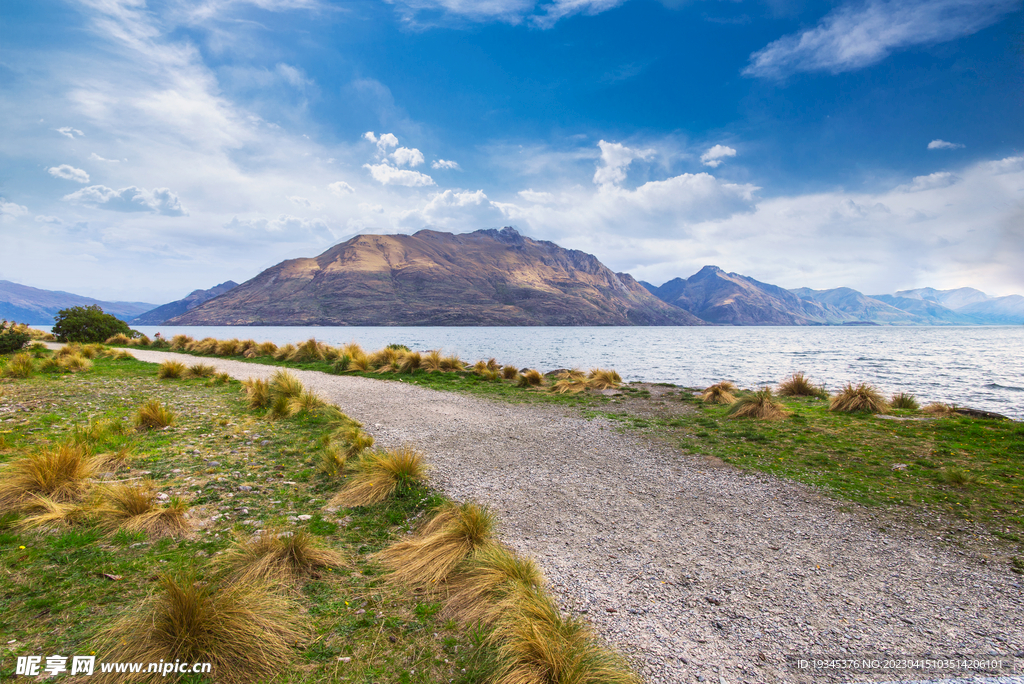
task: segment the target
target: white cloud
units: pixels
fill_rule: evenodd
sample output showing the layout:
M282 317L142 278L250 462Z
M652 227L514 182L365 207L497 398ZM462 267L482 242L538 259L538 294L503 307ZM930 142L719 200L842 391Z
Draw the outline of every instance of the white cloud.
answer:
M354 194L355 190L351 185L344 181L337 181L328 185L328 187L332 193L338 196L343 196L347 194Z
M86 171L76 168L66 164L63 164L57 167L52 167L47 169L48 173L54 177L73 181L81 183L89 183L90 177Z
M75 139L76 135L80 137L85 135L83 132L77 129L70 127L63 127L55 130L62 135L71 139Z
M254 231L260 231L271 234L285 234L300 239L308 234L333 235L326 221L320 218L309 219L286 214L281 214L272 219L257 218L240 219L236 216L224 227L230 230L240 231L244 234Z
M178 217L188 215L187 211L183 208L178 197L167 188L155 188L151 191L133 186L115 190L102 185L93 185L64 196L63 200L75 203L89 205L113 211L126 212L146 212Z
M724 158L735 157L737 153L736 149L718 144L717 144L707 150L701 155L700 159L703 165L715 168L721 165Z
M543 28L549 28L563 18L578 14L594 15L623 4L626 0L551 0L547 1L529 0L386 0L392 4L398 5L399 10L406 20L418 24L431 23L430 19L423 16L424 12L441 11L444 16L479 22L498 21L517 25L527 18L533 25Z
M431 167L436 170L441 169L460 170L460 166L457 162L448 160L439 159L432 162Z
M407 166L414 167L424 163L424 157L420 150L413 148L399 147L389 156L397 166Z
M63 221L59 217L44 215L37 215L34 220L39 223L58 225L62 225Z
M363 139L376 144L378 152L377 153L380 158L386 157L388 153L387 150L399 146L399 140L394 134L388 133L383 134L378 137L371 131L362 134Z
M577 14L595 15L614 8L624 3L627 0L555 0L549 3L540 5L539 9L543 10L543 14L531 16L531 23L542 28L549 28L555 25L560 19Z
M27 207L8 201L1 197L0 198L0 219L8 220L29 214Z
M633 149L618 143L613 143L600 140L598 144L601 152L601 165L597 169L593 178L594 183L600 185L612 185L620 183L626 178L626 170L634 159L647 159L655 154L655 150L650 149L642 150Z
M397 227L415 230L426 227L432 227L455 231L475 230L484 227L492 227L503 224L508 217L501 204L490 201L483 191L446 190L435 194L420 208L398 213L391 219Z
M938 172L925 176L918 176L913 178L910 184L897 186L907 192L917 192L948 187L961 180L959 177L949 172Z
M299 196L288 196L287 198L293 203L308 209L319 210L323 208L323 205L312 201L307 198Z
M516 193L525 200L534 203L547 204L551 203L556 199L552 193L543 191L535 191L532 189L528 189Z
M121 160L113 159L108 159L104 158L93 152L88 159L102 162L115 163L119 163Z
M948 142L940 139L935 139L928 143L927 149L931 150L938 149L956 149L963 148L966 146L962 144Z
M382 214L384 211L383 205L378 204L360 203L358 206L359 210L363 212L372 213Z
M893 52L917 45L941 43L974 33L998 21L1004 15L1017 9L1019 0L868 0L843 4L824 17L815 28L781 38L751 55L750 62L743 72L746 76L780 79L796 73L825 71L834 74L855 70L880 62Z
M404 169L399 169L386 163L373 165L365 163L364 168L369 170L373 178L383 185L396 185L414 187L435 185L434 180L429 176L420 172Z

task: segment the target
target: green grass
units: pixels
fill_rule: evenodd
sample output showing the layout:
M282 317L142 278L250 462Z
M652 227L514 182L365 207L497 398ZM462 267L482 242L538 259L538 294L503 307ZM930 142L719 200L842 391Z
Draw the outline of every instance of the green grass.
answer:
M139 532L108 532L90 523L58 531L17 531L18 515L0 515L0 569L5 579L0 598L0 631L13 641L0 665L0 679L13 678L16 656L60 653L87 654L98 648L101 629L155 590L160 576L175 572L213 573L210 561L239 535L251 535L256 520L265 528L305 529L321 543L342 553L352 561L299 584L297 590L312 637L299 645L279 682L351 682L404 681L421 683L482 681L491 671L494 650L480 636L441 619L420 596L384 583L384 569L369 556L400 539L418 517L444 503L440 496L419 483L403 490L400 495L382 504L334 512L322 509L339 484L317 474L312 461L319 438L337 425L316 410L272 423L248 407L238 382L210 386L206 380L157 381L155 365L97 358L90 370L70 376L38 375L1 384L0 405L16 404L26 409L0 423L0 463L66 439L87 440L91 420L97 450L130 445L134 456L116 475L120 479L148 474L158 491L186 498L201 529L188 537L156 539ZM122 423L129 428L136 409L152 398L171 408L179 418L169 430L119 432L102 427ZM293 520L304 513L313 517L305 522Z

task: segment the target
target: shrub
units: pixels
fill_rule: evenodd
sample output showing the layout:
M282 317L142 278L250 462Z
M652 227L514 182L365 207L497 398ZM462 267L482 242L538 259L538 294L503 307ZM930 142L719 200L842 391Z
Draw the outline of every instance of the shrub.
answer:
M103 632L99 649L106 661L137 662L210 662L217 681L238 684L271 679L288 665L292 645L305 636L296 604L264 583L244 582L222 585L200 581L192 574L160 577L160 588L137 607L132 609ZM123 674L99 675L98 682L120 682L125 678ZM157 673L134 681L156 682L165 680Z
M351 358L348 354L342 353L337 357L332 366L332 371L337 374L339 374L348 371L351 362Z
M962 468L957 466L948 466L942 469L940 477L944 483L959 487L965 487L979 483L977 476Z
M18 353L12 357L5 371L5 375L9 377L20 378L29 378L36 369L34 361L30 355L26 353Z
M170 536L183 534L189 530L189 524L185 517L188 508L187 504L174 496L166 507L157 504L155 493L150 483L140 484L118 484L105 487L98 492L102 502L96 511L106 527L111 530L123 529L129 532L144 532L152 536Z
M855 387L852 383L847 383L830 401L830 411L851 413L858 412L884 413L889 407L888 403L882 395L875 387L862 383Z
M135 338L139 334L130 329L126 323L112 315L104 313L97 304L84 307L73 307L58 311L53 328L53 332L59 342L102 342L120 333L130 338Z
M513 551L497 544L489 544L477 549L473 554L448 582L446 603L443 613L445 617L458 619L467 624L481 623L490 626L512 607L514 598L518 591L542 588L544 582L543 575L533 560L519 556Z
M599 390L617 388L622 384L622 380L619 374L615 370L595 368L590 371L588 375L588 385L592 388Z
M4 475L0 482L0 511L22 510L33 495L46 497L57 503L67 503L79 500L88 488L88 479L95 475L101 462L97 457L89 457L83 445L65 444L37 452L13 461L3 471Z
M164 428L173 424L175 419L174 413L157 400L154 399L149 401L138 410L135 421L136 426L140 429Z
M187 369L184 364L177 361L169 360L163 362L158 368L157 377L160 379L180 379Z
M350 507L371 505L385 500L394 494L410 487L415 484L424 482L426 478L426 469L421 454L407 447L397 449L369 452L362 455L354 465L356 472L342 490L332 498L330 505Z
M213 376L216 372L216 370L212 365L199 363L188 366L188 375L197 378L204 378Z
M194 340L189 336L181 334L173 335L170 345L170 349L173 351L177 351L186 350L190 344L194 344Z
M916 410L919 408L919 404L915 396L912 394L904 392L892 394L890 402L891 407L897 409Z
M579 618L564 618L551 597L539 589L518 591L514 599L514 606L497 624L488 641L497 646L498 668L492 680L495 684L542 684L569 682L576 684L638 684L638 678L630 672L626 663L618 654L602 646L588 625Z
M826 399L828 395L823 386L819 386L813 385L807 377L802 372L797 372L779 384L778 393L781 396L812 396Z
M391 580L405 584L435 584L446 579L452 571L472 553L483 546L493 543L492 538L495 522L493 514L486 508L471 502L461 504L450 503L441 508L415 537L398 542L380 552L379 556L383 563L391 569Z
M784 418L789 415L775 399L770 387L764 387L759 390L737 399L728 413L731 418L754 418L764 420L775 420Z
M5 319L0 325L0 354L8 353L22 349L31 338L30 334L19 329L16 323L8 323Z
M544 377L537 369L530 369L520 375L519 381L517 382L517 386L522 387L533 387L542 386L545 382Z
M280 530L265 529L258 535L250 539L237 542L217 558L217 565L225 569L232 582L247 583L257 581L295 580L304 577L317 577L322 568L340 568L345 564L341 554L318 544L315 538L303 530L285 532Z
M506 365L501 369L502 377L507 380L517 380L519 373L518 369L512 365Z
M706 388L701 395L702 402L716 404L733 404L736 400L735 394L736 390L736 386L732 383L728 381L722 381Z

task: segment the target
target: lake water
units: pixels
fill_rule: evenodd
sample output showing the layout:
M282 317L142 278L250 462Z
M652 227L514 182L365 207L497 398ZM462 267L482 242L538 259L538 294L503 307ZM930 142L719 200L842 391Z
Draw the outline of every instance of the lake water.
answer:
M986 327L413 327L193 327L143 326L136 328L150 336L159 331L166 338L179 333L201 338L268 340L280 344L300 342L312 337L334 346L354 341L370 352L391 343L402 343L417 351L440 348L471 362L496 357L501 363L546 370L577 367L587 370L593 367L615 368L625 379L703 387L727 379L745 388L777 383L797 370L833 390L847 382L874 384L887 393L902 391L913 393L922 403L937 401L962 405L1024 419L1024 326Z

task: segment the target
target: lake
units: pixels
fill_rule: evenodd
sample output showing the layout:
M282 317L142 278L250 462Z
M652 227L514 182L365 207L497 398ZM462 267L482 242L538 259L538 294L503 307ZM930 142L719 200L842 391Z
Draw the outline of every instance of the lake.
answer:
M923 403L941 401L1000 413L1024 420L1024 326L980 327L895 327L867 326L785 327L225 327L141 326L136 329L150 336L159 331L166 338L179 333L201 338L269 340L279 344L300 342L312 337L334 346L354 341L370 352L391 343L402 343L415 350L443 349L471 362L496 357L501 363L541 369L603 367L616 369L624 379L702 387L727 379L745 388L777 383L797 370L833 390L847 382L874 384L886 393L910 391Z

